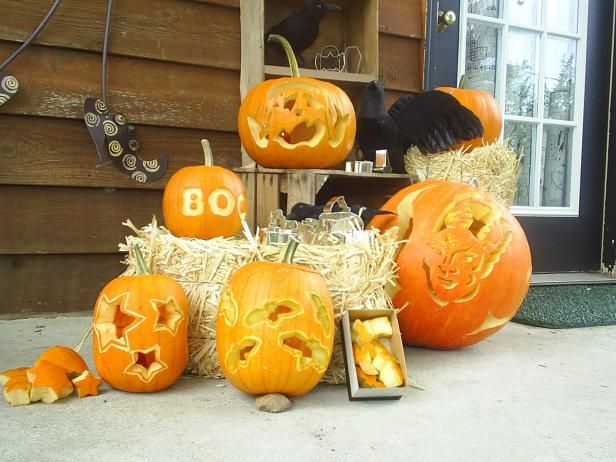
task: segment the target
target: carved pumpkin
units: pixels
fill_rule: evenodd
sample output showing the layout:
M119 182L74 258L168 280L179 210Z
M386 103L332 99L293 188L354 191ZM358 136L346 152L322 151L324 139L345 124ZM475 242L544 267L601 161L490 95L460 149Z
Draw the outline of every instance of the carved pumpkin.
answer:
M170 179L164 190L163 201L163 211L165 223L173 235L180 237L194 237L204 239L208 239L220 236L227 237L235 235L241 228L241 222L246 218L247 204L246 195L242 181L236 174L229 170L218 166L213 166L212 154L207 140L202 140L205 158L205 165L184 167L176 172Z
M475 138L471 140L466 140L455 146L455 149L466 148L470 150L484 145L493 143L499 138L502 128L503 119L502 112L495 98L490 94L484 91L464 88L464 75L461 80L458 88L452 87L438 87L436 89L450 94L456 98L461 104L472 111L480 120L484 129L483 137Z
M342 163L353 147L356 129L355 113L351 101L343 90L330 83L307 77L300 77L296 61L290 46L284 38L274 35L269 36L279 41L284 47L290 62L292 77L268 80L253 87L248 93L241 104L238 116L238 131L242 144L249 155L260 165L273 168L329 168Z
M231 277L221 296L216 325L216 340L218 361L227 380L243 392L255 394L280 393L291 396L301 395L311 390L320 380L328 367L333 348L334 334L334 316L332 303L324 278L319 274L307 268L289 263L295 248L295 243L288 247L283 263L253 262L238 269Z
M405 307L398 315L403 340L405 344L441 349L451 349L474 344L501 329L517 312L528 290L531 274L531 255L524 232L513 215L490 194L472 186L437 180L429 180L405 188L392 197L382 208L398 213L398 220L387 217L375 217L369 224L382 230L399 225L399 239L409 239L401 248L397 257L399 268L397 292L392 296L396 308Z
M140 252L136 246L135 250L140 274L132 276L122 276L112 280L104 287L97 300L94 311L93 324L93 356L98 372L105 381L115 388L132 392L155 392L171 386L183 372L188 358L187 336L188 314L188 301L180 285L168 276L147 274L147 269Z

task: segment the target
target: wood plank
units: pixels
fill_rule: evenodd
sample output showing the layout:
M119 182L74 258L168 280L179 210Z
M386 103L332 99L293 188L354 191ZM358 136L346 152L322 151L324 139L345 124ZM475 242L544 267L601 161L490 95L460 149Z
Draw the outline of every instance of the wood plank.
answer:
M256 189L256 175L246 172L238 172L236 169L236 172L240 177L244 185L247 197L247 204L246 221L251 231L255 232L254 231L256 228L256 196L257 198Z
M168 0L133 0L129 2L114 2L110 38L110 53L125 56L132 56L238 70L240 66L240 27L238 10L204 3ZM106 2L91 0L64 0L60 5L45 28L34 43L52 46L101 52L107 6ZM3 20L0 26L0 40L23 41L35 28L49 7L49 0L4 0L2 7Z
M404 38L385 34L380 34L379 38L380 60L379 76L386 88L396 90L410 92L419 92L422 88L422 70L419 69L420 63L420 54L423 54L423 45L421 40Z
M143 126L137 126L136 136L141 145L139 154L148 159L167 153L169 157L167 175L159 181L145 184L135 182L111 165L100 168L94 168L98 159L95 147L83 122L76 120L22 116L2 115L0 122L0 184L42 185L123 188L163 189L170 175L185 166L201 164L204 160L200 140L205 137L210 141L217 165L232 168L240 165L240 142L236 133Z
M255 199L256 207L256 225L262 227L267 227L269 222L270 213L275 210L281 208L280 203L280 174L257 173L256 176L256 195Z
M379 0L379 32L412 38L425 38L424 19L426 13L422 5L422 0Z
M288 213L295 204L299 202L314 204L314 201L316 193L316 176L312 170L298 170L293 173L287 174L287 208L286 212Z
M123 255L117 253L113 254L85 255L0 255L0 314L63 313L92 310L98 295L107 282L120 274L126 268L121 262ZM77 340L80 333L75 333Z
M121 223L129 217L138 228L150 222L154 214L160 223L164 222L161 208L162 191L154 190L140 190L84 188L14 186L1 186L0 191L0 214L3 218L0 230L0 254L31 254L62 253L66 254L87 253L112 253L117 251L118 242L124 242L124 236L131 231Z
M148 60L110 56L109 60L108 97L112 111L124 113L130 122L137 124L229 131L236 131L237 117L240 102L239 93L239 72ZM101 96L100 55L96 53L38 46L30 46L10 66L10 71L21 81L20 90L10 102L0 107L0 113L83 119L83 101L88 96ZM7 56L14 48L13 44L0 41L0 56Z

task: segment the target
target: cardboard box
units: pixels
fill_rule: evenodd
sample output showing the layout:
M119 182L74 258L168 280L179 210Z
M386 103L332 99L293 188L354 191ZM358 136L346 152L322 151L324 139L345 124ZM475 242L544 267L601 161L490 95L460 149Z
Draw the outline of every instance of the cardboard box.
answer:
M393 309L353 309L346 312L341 319L341 329L347 384L347 388L349 400L370 400L399 399L405 394L404 390L408 385L408 381L403 346L396 313ZM393 333L391 338L380 338L379 340L397 359L403 373L404 381L401 386L393 388L364 388L359 386L358 379L355 367L351 336L351 326L356 319L365 320L381 316L388 316L392 326Z

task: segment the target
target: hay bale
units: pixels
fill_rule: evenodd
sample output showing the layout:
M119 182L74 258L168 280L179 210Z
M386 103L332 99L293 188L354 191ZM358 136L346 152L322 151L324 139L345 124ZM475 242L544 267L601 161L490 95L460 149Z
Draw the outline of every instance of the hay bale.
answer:
M232 273L241 266L256 260L278 261L285 247L257 243L255 239L219 238L208 240L175 237L166 228L157 226L156 221L138 230L129 220L126 224L136 235L126 237L126 244L120 244L120 251L129 252L124 262L128 267L124 274L135 274L135 260L132 250L135 245L139 245L151 272L166 274L178 282L184 289L188 297L190 308L189 345L189 373L215 378L223 378L216 356L216 320L219 298L223 288ZM294 263L307 265L325 276L334 306L336 330L332 360L323 380L328 383L345 383L344 362L337 320L349 309L376 309L393 307L385 288L393 282L397 268L394 258L398 243L395 228L382 233L373 230L374 238L370 243L354 242L329 246L300 244L294 258Z
M482 146L471 151L457 150L425 155L416 147L410 147L405 156L405 168L413 181L423 181L429 179L441 179L461 183L469 183L473 178L477 178L480 187L486 190L502 201L506 206L510 206L517 191L517 184L519 176L519 169L522 156L517 154L508 147L508 142L504 141Z

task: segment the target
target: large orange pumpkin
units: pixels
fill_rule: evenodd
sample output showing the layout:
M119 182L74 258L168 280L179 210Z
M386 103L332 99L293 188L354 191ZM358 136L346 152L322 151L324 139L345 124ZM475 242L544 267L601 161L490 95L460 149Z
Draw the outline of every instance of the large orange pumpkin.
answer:
M458 88L452 87L438 87L436 89L450 94L456 98L461 104L473 112L480 120L483 126L484 130L483 136L469 140L465 140L455 146L455 149L465 148L472 149L497 141L502 130L503 118L502 112L495 98L490 94L484 91L464 88L464 77L463 77Z
M349 98L343 90L330 83L307 77L300 77L296 61L290 46L284 38L274 35L270 35L283 44L291 65L292 77L268 80L253 87L248 93L241 104L238 116L238 131L242 144L249 155L260 165L273 168L328 168L342 163L352 149L356 131L356 124L354 108Z
M328 367L333 348L334 334L334 316L332 303L324 278L308 268L290 263L295 246L290 245L282 262L252 262L238 269L231 277L221 296L216 325L216 341L218 361L227 380L242 391L252 394L280 393L291 396L301 395L311 390L320 380Z
M205 157L205 165L184 167L176 172L170 179L164 190L162 207L165 223L173 235L180 237L194 237L204 239L208 239L220 236L227 237L235 235L241 228L241 222L246 218L247 204L246 195L242 181L235 173L227 169L214 165L211 151L207 140L202 140Z
M187 337L188 315L188 301L182 287L167 275L149 274L139 251L136 247L139 275L122 276L112 280L102 290L96 302L93 319L93 356L96 368L103 379L115 388L131 392L155 392L169 387L179 378L186 366L188 355Z
M531 255L524 232L515 217L490 194L472 186L438 180L429 180L404 188L391 198L381 209L397 212L397 220L387 216L376 216L369 224L382 230L399 225L399 238L408 240L401 248L397 257L399 269L398 286L393 296L394 306L404 309L398 314L403 340L406 344L441 349L451 349L474 344L501 329L517 312L528 290L531 274Z

